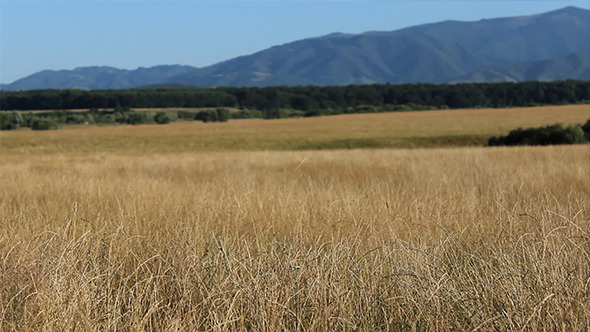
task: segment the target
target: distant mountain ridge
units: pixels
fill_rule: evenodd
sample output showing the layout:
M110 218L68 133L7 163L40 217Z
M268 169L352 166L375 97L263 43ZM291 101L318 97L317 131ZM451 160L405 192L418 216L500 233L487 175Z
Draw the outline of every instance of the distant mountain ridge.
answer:
M16 81L7 86L7 90L43 89L45 88L60 89L76 88L83 89L116 89L127 88L141 85L156 84L167 81L173 77L196 69L196 67L176 65L161 65L148 68L141 67L134 70L127 70L104 66L81 67L70 70L45 70Z
M334 85L389 83L395 84L420 82L435 83L484 82L575 79L590 80L590 10L573 7L566 8L536 15L482 20L475 22L447 21L410 27L390 32L373 31L357 34L336 33L275 46L250 55L242 56L202 68L176 65L124 70L108 67L85 67L72 70L42 71L4 86L5 90L55 88L106 89L117 89L159 84L176 84L204 86Z

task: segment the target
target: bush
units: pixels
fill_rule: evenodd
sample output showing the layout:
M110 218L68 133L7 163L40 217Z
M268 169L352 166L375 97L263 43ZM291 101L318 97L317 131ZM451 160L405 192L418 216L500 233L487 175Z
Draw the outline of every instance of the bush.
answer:
M199 120L205 122L227 122L230 117L230 113L229 109L225 108L218 108L214 110L212 109L203 110L198 112L195 116L195 120Z
M585 135L587 141L590 141L590 119L581 127Z
M379 108L375 107L377 106L369 105L359 105L352 108L354 109L354 113L375 113L379 111Z
M50 130L57 129L57 124L53 119L47 118L33 118L31 122L31 129L34 130Z
M229 109L225 108L218 108L216 109L217 117L217 121L222 122L226 122L228 121L230 117L230 113Z
M95 121L94 116L90 113L86 113L84 116L84 123L88 124L95 123Z
M306 114L306 112L299 110L292 110L289 115L289 117L294 118L304 117Z
M507 146L524 145L544 145L567 144L575 144L589 142L581 125L572 125L565 127L561 124L555 124L549 126L533 128L519 128L510 132L507 136L491 137L488 141L488 146L509 145Z
M66 115L65 123L72 124L81 124L85 122L86 122L84 114L80 113L68 112Z
M163 111L156 113L154 120L157 124L168 124L171 120L167 113Z
M287 109L273 109L266 111L264 114L264 119L280 119L292 117L302 117L306 113L302 111L298 111Z
M93 114L90 114L95 123L100 124L111 124L116 122L115 115L109 112L103 111L102 112ZM92 121L88 121L89 123Z
M149 112L138 112L134 110L127 108L118 107L111 113L114 118L115 122L123 124L130 124L135 125L147 123L153 121L153 118L151 117Z
M258 110L253 110L243 109L239 111L239 112L231 114L231 117L235 119L242 119L259 118L263 118L263 114L262 112Z
M150 122L149 115L147 112L138 112L132 111L126 113L126 123L129 124L135 125L142 124L149 122Z
M217 122L218 120L218 115L216 111L211 109L206 109L208 110L203 110L198 112L195 116L195 120L199 120L205 122Z
M0 130L12 130L16 128L13 128L8 114L6 112L2 112L1 114L0 112Z
M177 110L177 115L178 119L189 120L194 120L196 116L197 113L195 112L187 111L183 110L179 110L178 112Z
M0 115L0 130L14 130L20 128L20 127L24 122L23 117L21 113L17 111L15 111L10 113L4 112L3 111Z

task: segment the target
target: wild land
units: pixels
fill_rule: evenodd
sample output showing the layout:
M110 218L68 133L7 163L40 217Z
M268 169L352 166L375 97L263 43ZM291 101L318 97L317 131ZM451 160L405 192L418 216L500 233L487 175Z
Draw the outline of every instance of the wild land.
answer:
M582 123L590 117L588 105L534 108L366 114L279 120L232 120L227 123L175 123L167 125L76 127L44 132L22 131L0 132L0 330L167 330L375 330L379 331L524 330L590 331L590 149L588 145L532 147L481 147L488 136L505 134L513 128L556 123Z

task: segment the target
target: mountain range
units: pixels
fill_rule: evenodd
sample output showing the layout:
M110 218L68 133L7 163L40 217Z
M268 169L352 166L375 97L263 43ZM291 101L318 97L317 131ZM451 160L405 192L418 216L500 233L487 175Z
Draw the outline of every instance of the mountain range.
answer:
M390 32L374 31L357 34L335 33L320 37L305 39L277 46L249 55L239 57L201 68L177 65L166 65L128 70L106 67L84 67L71 70L45 70L3 86L2 90L53 89L77 88L84 89L117 89L159 84L179 84L193 86L343 85L354 84L389 83L394 84L423 82L429 83L490 82L543 80L547 81L569 79L590 80L590 10L573 7L566 8L537 15L482 20L475 22L449 21L415 26Z

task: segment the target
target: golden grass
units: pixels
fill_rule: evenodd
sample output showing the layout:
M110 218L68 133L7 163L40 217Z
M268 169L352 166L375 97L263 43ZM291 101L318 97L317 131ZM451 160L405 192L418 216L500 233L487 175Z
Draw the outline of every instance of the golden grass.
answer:
M73 153L38 155L3 154L1 159L0 218L0 330L82 330L86 331L165 330L243 330L266 331L291 330L381 330L388 331L545 330L585 331L590 329L590 174L588 145L547 147L379 150L222 152L127 155L116 153Z
M163 126L136 126L93 127L45 132L0 132L0 331L55 330L109 331L278 330L326 331L330 330L409 331L556 331L590 331L590 145L502 148L374 149L278 151L269 150L340 147L336 142L349 139L351 146L372 140L372 148L389 141L392 147L454 144L451 140L502 134L518 126L584 122L590 115L586 106L567 106L529 109L448 111L357 115L304 119L231 121L225 124L179 123Z
M9 154L92 152L151 153L213 151L289 150L362 148L462 146L484 145L489 137L495 135L505 135L514 128L553 124L559 122L566 124L583 123L590 118L590 105L568 105L531 108L497 109L480 109L364 114L276 120L231 120L227 123L211 123L191 122L156 125L64 128L56 131L42 132L19 131L11 132L0 132L0 153Z

